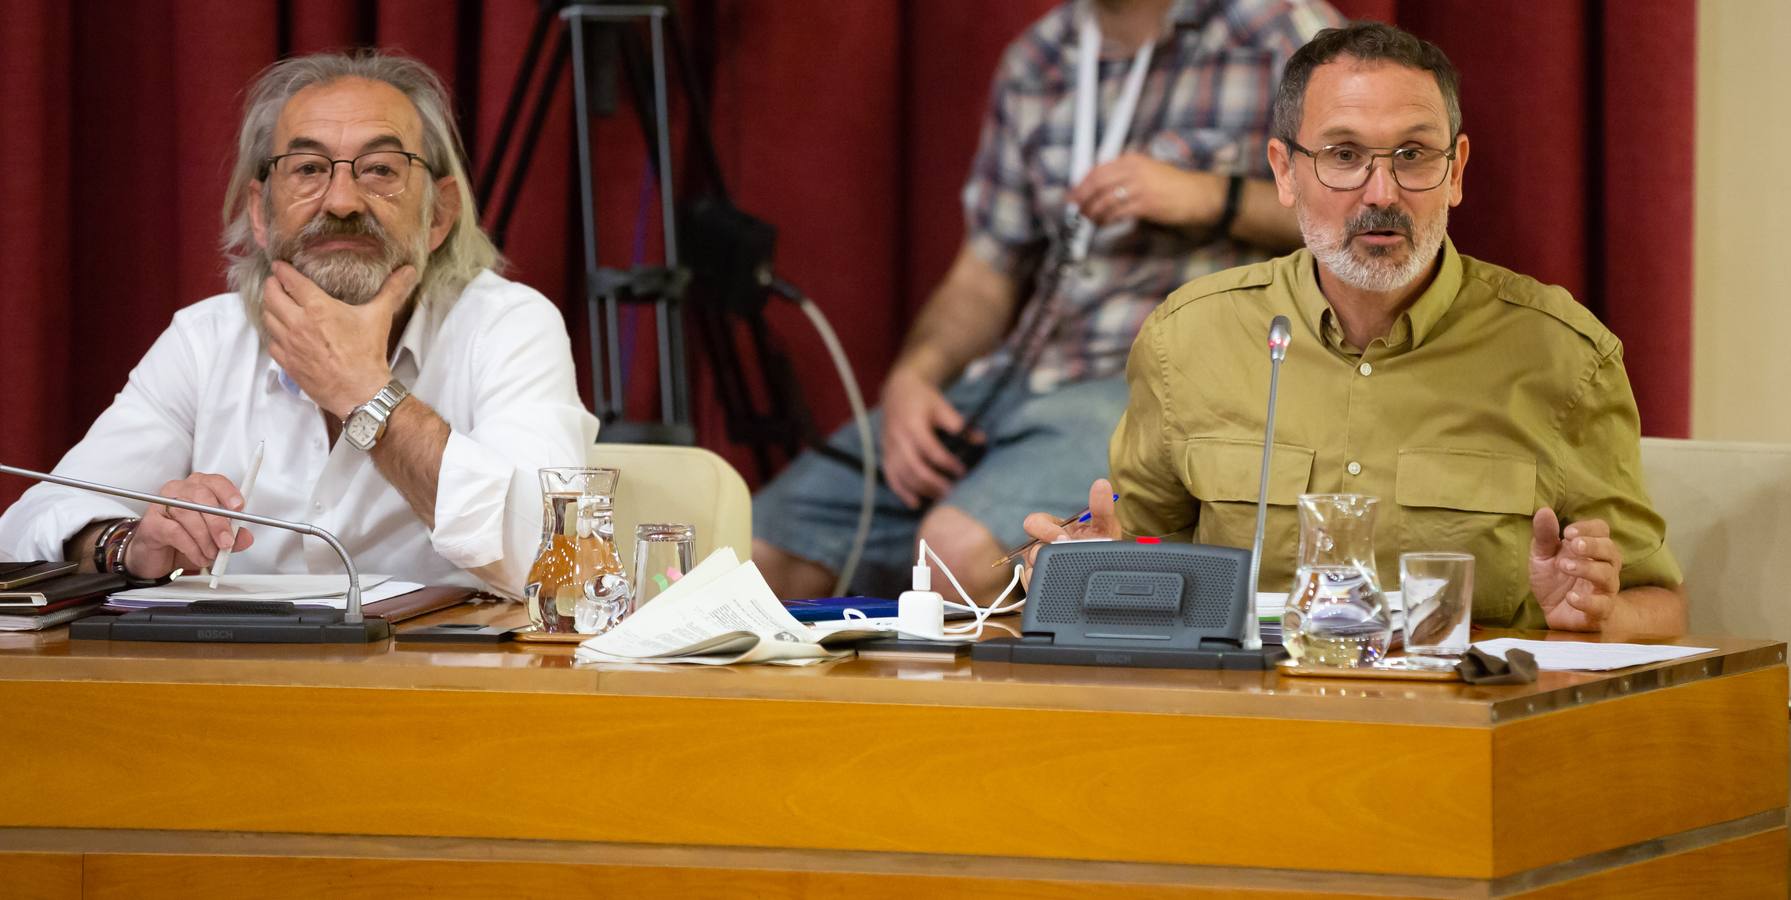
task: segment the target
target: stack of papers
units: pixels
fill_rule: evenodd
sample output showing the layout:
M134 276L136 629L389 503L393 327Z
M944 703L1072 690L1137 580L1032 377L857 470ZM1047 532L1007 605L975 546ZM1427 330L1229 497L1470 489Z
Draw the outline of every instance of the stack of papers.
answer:
M1510 649L1522 649L1532 653L1539 669L1556 670L1602 671L1673 660L1712 651L1716 648L1571 641L1534 640L1510 638L1499 638L1475 643L1473 647L1503 660Z
M887 636L886 630L858 627L821 633L796 620L783 606L752 562L741 563L731 548L724 546L611 630L580 644L575 658L587 662L686 663L709 665L764 662L785 665L808 665L852 654L849 644L871 637Z
M13 583L0 595L0 632L15 631L38 631L96 613L110 591L122 587L124 579L117 575L93 573L76 574L71 571L73 565L64 565L61 575L52 571L43 577L32 579L23 584ZM0 568L16 564L0 563Z
M288 601L300 606L346 609L347 575L232 575L220 577L217 589L210 588L210 575L185 576L162 585L119 592L109 596L108 606L124 609L142 609L181 606L200 600L239 601ZM422 588L421 584L394 580L388 575L366 574L360 576L361 598L363 605L401 595Z

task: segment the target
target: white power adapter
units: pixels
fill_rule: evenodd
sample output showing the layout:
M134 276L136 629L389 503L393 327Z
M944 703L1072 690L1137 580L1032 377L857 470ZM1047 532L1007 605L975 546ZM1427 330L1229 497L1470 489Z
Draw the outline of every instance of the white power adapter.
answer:
M1009 605L1002 605L1019 583L1022 567L1016 563L1009 585L995 601L986 607L976 606L945 564L922 539L919 543L918 559L912 570L912 589L901 594L898 599L897 628L901 636L923 640L951 642L972 642L979 639L988 616L1014 611L1024 604L1024 598ZM928 556L938 564L963 602L948 601L931 589L931 568L927 563ZM976 618L974 623L955 627L949 631L944 627L945 610L947 606L970 613Z
M904 592L898 598L897 628L903 637L938 641L947 639L944 633L944 597L931 589L931 568L924 564L924 556L923 563L912 568L912 589Z

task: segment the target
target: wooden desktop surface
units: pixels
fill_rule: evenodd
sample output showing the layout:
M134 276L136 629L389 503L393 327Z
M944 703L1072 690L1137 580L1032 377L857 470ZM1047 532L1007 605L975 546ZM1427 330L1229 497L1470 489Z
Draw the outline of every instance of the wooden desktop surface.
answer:
M808 668L574 665L569 644L302 646L69 642L63 628L45 635L0 635L0 798L0 867L80 865L92 886L249 873L287 872L305 884L353 885L372 866L458 865L453 881L500 863L543 889L571 873L647 891L724 874L776 896L809 896L797 887L913 894L915 877L942 891L957 877L969 897L997 885L1071 885L1063 895L1202 896L1227 884L1280 896L1572 896L1573 885L1664 884L1660 871L1688 871L1784 896L1787 745L1784 644L1697 636L1680 641L1716 652L1611 674L1545 672L1536 684L1504 686L1292 678L1256 673L853 659ZM515 606L464 607L400 625L399 630L445 621L521 621Z
M748 666L743 667L586 665L574 662L574 645L509 642L491 645L385 642L367 645L285 645L69 641L65 627L38 634L0 632L0 681L37 680L143 681L250 685L419 689L454 689L611 695L822 700L1122 712L1284 717L1393 724L1485 726L1654 687L1785 664L1783 643L1729 637L1691 636L1670 643L1717 648L1717 653L1617 673L1544 672L1534 684L1485 686L1445 683L1294 678L1255 672L1083 667L854 658L810 667ZM440 623L527 624L517 605L487 603L448 610L394 626L400 632ZM1476 631L1476 637L1500 635L1562 640L1627 640L1621 636Z

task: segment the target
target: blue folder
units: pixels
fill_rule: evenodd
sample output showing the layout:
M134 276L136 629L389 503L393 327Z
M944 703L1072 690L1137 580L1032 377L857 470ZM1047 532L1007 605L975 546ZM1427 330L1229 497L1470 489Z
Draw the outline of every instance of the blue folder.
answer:
M868 618L892 618L897 615L898 607L896 600L868 597L836 597L811 599L790 599L781 601L794 618L802 622L813 622L839 620L845 618L845 609L855 609Z

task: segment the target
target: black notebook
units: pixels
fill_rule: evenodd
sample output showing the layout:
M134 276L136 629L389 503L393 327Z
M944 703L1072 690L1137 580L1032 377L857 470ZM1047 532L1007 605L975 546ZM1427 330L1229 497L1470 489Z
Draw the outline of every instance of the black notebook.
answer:
M25 562L0 562L0 591L12 591L39 582L75 572L79 564L75 562L37 560Z
M0 614L30 615L33 609L68 600L88 597L101 598L126 586L122 575L89 573L63 575L13 590L0 590Z

